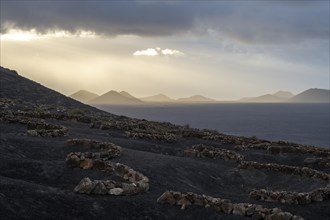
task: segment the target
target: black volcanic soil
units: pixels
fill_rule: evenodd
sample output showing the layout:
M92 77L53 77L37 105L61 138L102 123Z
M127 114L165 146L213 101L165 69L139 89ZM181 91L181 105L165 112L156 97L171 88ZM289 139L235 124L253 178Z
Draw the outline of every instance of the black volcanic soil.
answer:
M192 137L178 137L176 142L168 143L160 141L141 139L136 140L127 138L125 130L115 129L102 130L90 128L90 124L71 119L67 120L58 120L45 118L46 123L62 125L69 129L66 136L55 137L27 136L27 125L4 120L4 116L9 112L28 111L34 111L38 108L53 105L50 97L44 98L36 105L34 101L40 96L44 97L43 93L50 95L55 91L44 90L40 93L33 92L34 82L27 82L17 75L8 80L9 70L1 68L2 89L10 90L17 81L24 82L24 88L30 88L22 92L16 86L13 92L21 95L15 96L9 91L1 91L0 150L0 219L7 219L184 219L250 219L252 218L218 212L209 208L190 206L184 210L180 210L180 206L173 206L157 203L157 198L167 190L199 193L230 200L236 203L245 202L262 205L269 208L278 207L293 214L301 216L306 219L314 219L325 220L330 219L330 200L303 205L291 205L272 202L257 201L249 198L248 190L252 188L304 192L320 187L324 187L327 183L318 179L285 174L263 169L238 169L236 162L217 159L184 157L184 151L194 145L202 143L218 148L226 148L234 151L234 145ZM79 194L72 191L82 178L87 177L91 179L121 179L113 175L95 170L85 170L67 167L65 161L67 154L74 151L84 151L83 148L66 146L65 141L72 138L85 138L111 142L122 147L122 152L121 156L112 160L129 166L147 176L150 180L150 188L147 193L130 196L96 195ZM305 158L312 156L308 154L286 154L274 155L262 150L249 150L237 152L245 156L246 160L251 160L263 163L269 162L288 165L302 166ZM67 108L67 110L74 108L85 109L88 114L94 117L106 117L118 120L122 118L99 111L61 96L56 98L57 108ZM330 173L330 168L319 168L325 172ZM8 100L15 104L6 104ZM30 91L28 96L23 95ZM5 81L7 87L3 87Z

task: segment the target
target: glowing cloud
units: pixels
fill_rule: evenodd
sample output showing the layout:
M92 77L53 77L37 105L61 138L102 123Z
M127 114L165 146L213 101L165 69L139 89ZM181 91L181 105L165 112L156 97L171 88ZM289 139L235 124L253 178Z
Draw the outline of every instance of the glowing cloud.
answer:
M134 52L133 55L136 56L155 56L159 55L159 54L156 49L150 48L149 48L145 50L139 50Z
M186 55L182 52L178 50L166 49L162 50L161 49L161 53L164 55L181 56L183 56Z
M18 41L30 41L39 39L52 38L73 38L77 37L84 38L96 38L96 33L89 31L78 31L75 33L71 33L67 31L59 31L61 30L54 31L50 31L46 33L39 33L34 29L29 30L27 31L16 29L10 29L7 33L3 34L0 35L1 39L1 40Z
M38 35L35 30L28 31L16 30L14 29L5 34L1 34L1 40L5 40L20 41L29 41L42 38Z
M167 56L184 56L186 55L182 52L178 50L174 49L162 49L159 47L155 48L149 48L145 50L139 50L134 52L133 55L136 56L156 56L160 55Z

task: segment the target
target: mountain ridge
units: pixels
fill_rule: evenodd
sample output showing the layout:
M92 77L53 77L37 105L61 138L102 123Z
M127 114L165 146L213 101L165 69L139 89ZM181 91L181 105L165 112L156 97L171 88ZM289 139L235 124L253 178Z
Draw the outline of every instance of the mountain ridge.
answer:
M330 103L330 90L324 89L312 88L307 90L306 90L289 99L288 101L290 102L299 103Z
M173 102L177 101L173 99L166 95L160 93L160 94L155 95L151 96L144 97L140 98L142 101L149 102L161 103L164 102Z
M255 97L245 97L238 100L238 102L243 102L260 103L276 103L287 102L288 99L293 97L295 95L290 92L286 91L278 91L278 92L271 94L267 94Z
M79 101L86 104L87 103L92 100L100 96L96 94L86 90L80 90L70 95L69 96L69 97Z
M128 93L124 91L121 91L120 93L114 90L110 90L109 92L105 93L98 97L89 101L88 103L94 105L133 105L142 104L143 102Z
M177 102L190 103L210 103L217 102L217 100L213 99L200 95L195 95L185 98L180 98L176 100Z
M70 97L87 104L120 105L130 105L154 103L177 104L190 104L197 103L195 104L210 103L218 103L222 101L214 99L200 95L193 95L193 96L174 99L162 93L155 95L138 98L125 91L118 92L114 90L110 90L110 91L99 96L97 94L84 90L80 90L75 93L69 96ZM312 88L303 91L296 95L288 91L280 90L272 94L267 94L255 97L245 97L235 101L228 101L226 102L251 103L295 103L299 102L306 103L319 103L317 102L325 103L329 102L329 90L323 89Z

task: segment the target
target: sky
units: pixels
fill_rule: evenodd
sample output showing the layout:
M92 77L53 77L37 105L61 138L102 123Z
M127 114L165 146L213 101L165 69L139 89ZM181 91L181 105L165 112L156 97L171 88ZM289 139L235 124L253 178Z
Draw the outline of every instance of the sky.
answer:
M138 97L148 96L162 93L174 98L185 97L198 94L221 100L230 100L276 92L280 90L290 91L296 94L310 88L330 89L329 62L329 25L329 1L254 1L250 0L240 1L137 1L0 1L1 66L16 70L22 75L68 96L82 88L100 95L111 90L126 91Z

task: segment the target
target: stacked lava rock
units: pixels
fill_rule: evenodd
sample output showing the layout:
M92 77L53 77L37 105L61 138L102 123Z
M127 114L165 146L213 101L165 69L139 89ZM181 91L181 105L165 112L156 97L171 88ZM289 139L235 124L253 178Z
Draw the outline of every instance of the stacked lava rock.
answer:
M197 145L192 146L190 149L185 150L185 155L189 157L202 157L216 159L232 160L237 162L240 163L243 161L244 157L241 155L232 151L224 149L216 148L208 146L201 144Z
M179 205L183 211L187 206L192 206L192 205L205 207L206 208L212 208L219 212L236 215L251 217L255 219L260 219L271 220L275 219L282 220L303 220L303 218L281 210L280 208L265 208L260 205L245 203L233 203L227 199L216 198L209 196L196 194L191 192L185 193L170 191L166 191L158 198L157 202L162 204Z
M68 131L69 130L65 127L60 125L56 125L50 124L45 122L45 120L24 116L25 113L23 112L16 113L11 111L1 112L1 119L10 123L17 123L25 125L27 125L27 135L32 136L53 137L58 137L67 135Z
M316 189L309 192L299 193L300 192L280 191L269 191L264 189L258 190L252 190L249 195L250 195L250 198L258 200L262 200L272 202L277 202L289 204L309 204L313 202L321 202L326 199L330 198L330 185L327 186L323 188L320 188Z
M141 173L136 171L129 167L123 164L110 162L107 160L120 156L121 151L121 147L109 142L103 142L87 139L71 139L66 142L66 146L81 146L93 149L100 149L100 152L73 152L67 155L66 164L71 167L78 167L82 169L96 169L102 171L113 173L123 178L126 182L119 182L111 180L91 180L87 178L82 179L79 184L75 187L74 191L79 193L92 194L99 194L106 195L104 194L117 195L129 195L147 192L149 189L149 179Z
M142 132L130 131L132 132L127 131L126 133L127 137L131 138L132 139L141 139L154 140L167 143L175 143L177 140L175 135L174 134L166 133L159 133L151 132L145 131L147 132Z
M53 137L58 137L67 135L68 131L69 130L65 127L60 125L55 125L47 123L42 123L38 122L38 123L33 122L29 122L27 125L27 134L31 136Z
M327 186L322 188L318 188L309 192L300 193L296 192L284 191L272 191L263 189L257 190L255 189L250 192L250 197L257 200L261 200L274 202L278 202L290 204L309 204L313 202L320 202L324 200L329 199L330 195L330 174L326 173L320 171L305 167L299 167L269 163L265 164L260 163L251 161L243 161L239 166L239 168L244 169L266 169L287 174L304 176L310 178L317 178L327 182L328 184Z
M318 157L320 158L306 158L304 161L304 166L311 167L311 168L316 167L325 167L329 168L330 166L330 156L326 158Z

